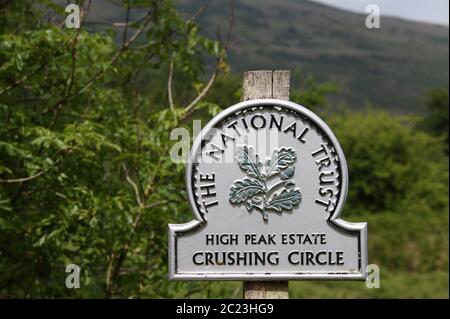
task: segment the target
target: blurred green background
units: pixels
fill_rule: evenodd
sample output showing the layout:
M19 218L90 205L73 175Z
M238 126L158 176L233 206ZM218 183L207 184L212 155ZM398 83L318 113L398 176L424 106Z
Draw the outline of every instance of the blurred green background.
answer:
M65 1L26 0L22 1L0 1L0 298L241 298L242 288L240 282L169 282L167 274L167 224L188 222L192 217L184 189L184 165L171 162L169 153L177 138L170 139L170 131L179 126L192 132L192 119L201 119L203 124L222 109L240 101L241 71L260 68L291 70L291 100L309 108L322 117L337 135L348 161L350 178L349 194L342 216L347 221L368 221L369 263L380 265L381 288L368 290L362 282L290 282L291 298L448 298L448 219L449 215L448 170L449 99L448 94L448 27L387 18L381 29L369 31L363 26L364 16L306 1L216 2L210 5L190 1L124 0L79 1L82 21L80 30L65 27ZM65 266L72 263L81 266L81 288L67 290Z

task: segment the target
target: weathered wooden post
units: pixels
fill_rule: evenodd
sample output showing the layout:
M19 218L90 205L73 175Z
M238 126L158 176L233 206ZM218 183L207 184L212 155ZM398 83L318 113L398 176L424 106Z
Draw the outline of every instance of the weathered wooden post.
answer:
M255 99L271 99L289 100L290 80L290 71L286 70L257 70L244 72L242 90L243 88L242 99L244 101ZM245 299L288 299L289 297L288 291L289 281L243 281L243 295Z

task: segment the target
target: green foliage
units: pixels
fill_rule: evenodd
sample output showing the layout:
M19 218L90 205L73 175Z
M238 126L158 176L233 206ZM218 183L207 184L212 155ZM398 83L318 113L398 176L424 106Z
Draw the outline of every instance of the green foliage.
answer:
M294 73L293 78L293 83L299 83L293 88L290 100L291 100L305 106L315 112L319 112L323 113L329 109L328 98L332 95L340 92L340 86L333 82L316 83L318 82L310 75L304 75L304 72L299 68L297 68Z
M242 77L234 74L229 74L225 75L219 76L213 88L208 94L209 100L223 107L235 104L239 102L242 93L241 86Z
M146 94L147 87L135 83L148 73L168 73L167 67L172 60L177 74L184 79L184 91L190 100L197 94L192 88L199 87L203 72L202 57L208 55L223 61L224 54L220 43L200 36L195 22L183 20L169 1L132 1L132 5L147 6L152 10L151 27L132 45L115 44L114 32L90 34L84 31L61 29L49 23L38 23L33 30L9 33L14 21L6 21L0 39L0 295L4 297L115 297L164 297L187 296L200 289L205 283L186 285L167 283L167 247L166 224L184 221L189 211L184 190L183 165L173 163L169 157L169 151L174 142L170 140L170 129L184 125L185 108L180 101L170 108L164 95ZM82 289L71 291L65 287L65 266L71 262L81 266ZM29 2L13 6L3 8L7 13L16 10L40 21L39 11L33 11L37 16L28 14ZM142 25L130 26L129 33L137 32Z
M368 212L378 213L388 210L393 210L403 213L410 211L419 214L425 214L430 213L441 214L448 210L448 160L442 152L442 145L439 140L421 131L414 129L414 125L405 118L399 118L380 112L370 112L366 114L356 113L330 117L328 123L337 136L342 146L348 161L350 179L349 194L344 211L353 214Z
M428 113L424 119L419 123L419 127L432 134L439 137L443 138L445 143L445 150L448 155L449 131L449 93L448 88L442 88L440 89L435 89L428 92L425 99L427 108L428 108Z

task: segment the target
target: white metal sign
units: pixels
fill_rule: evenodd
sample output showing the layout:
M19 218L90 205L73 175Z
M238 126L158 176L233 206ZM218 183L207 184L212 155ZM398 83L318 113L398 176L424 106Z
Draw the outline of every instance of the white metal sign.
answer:
M347 195L348 173L345 157L336 138L328 126L316 115L302 106L288 101L269 99L262 99L243 102L226 109L209 122L194 143L187 166L186 177L187 191L194 219L186 224L169 224L169 277L173 280L263 280L327 279L365 279L367 262L367 223L347 223L339 218Z

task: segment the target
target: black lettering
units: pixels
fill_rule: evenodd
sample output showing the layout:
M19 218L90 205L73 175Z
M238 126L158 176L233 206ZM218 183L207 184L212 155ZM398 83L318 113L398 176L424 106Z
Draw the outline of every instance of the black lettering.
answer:
M262 257L260 254L256 253L255 256L255 265L265 265L265 261L264 254Z
M218 201L217 200L212 202L206 203L204 200L203 203L204 207L206 212L208 212L208 208L211 207L216 206L218 205Z
M287 133L288 131L292 131L294 137L296 137L296 124L298 123L294 122L293 123L289 125L289 126L285 128L284 133Z
M214 235L212 234L206 234L206 245L214 245Z
M235 139L234 137L227 135L223 133L220 133L221 135L223 145L226 147L226 143L227 139L234 141Z
M323 260L325 261L320 261L320 256L325 255L327 255L327 252L325 251L319 251L316 256L316 261L318 265L326 265L327 263L327 259Z
M221 148L213 143L210 143L212 149L213 147L213 149L206 151L206 154L218 160L221 158L215 153L220 153L222 154L226 151L222 148Z
M227 257L227 264L230 265L234 265L236 261L235 262L234 253L232 252L228 252Z
M205 252L205 265L207 266L209 265L213 265L213 258L214 256L212 252Z
M334 176L334 171L322 171L324 172L320 172L319 178L320 182L320 185L329 184L334 184L335 179ZM325 179L325 177L327 177L330 179Z
M337 265L344 265L343 252L344 251L337 251L336 254L337 261Z
M202 197L206 198L209 197L214 197L216 196L216 192L214 191L215 185L216 184L207 184L205 185L201 185L200 188L201 190L205 190L206 188L206 192L201 193Z
M331 161L329 156L327 156L318 160L316 160L316 164L318 165L319 169L320 170L324 168L325 167L329 167L331 165Z
M327 208L331 205L329 204L332 204L331 200L328 200L328 202L325 202L319 199L316 199L315 202L316 203L322 206L326 207L327 211L329 209Z
M251 124L254 129L259 129L264 128L266 124L266 120L265 117L259 114L255 115L254 115L251 120ZM261 125L259 126L256 125L256 119L259 119L257 118L261 119Z
M304 138L308 132L309 130L308 126L307 128L306 126L297 138L300 142L305 143L306 143L306 140Z
M324 144L321 144L321 148L317 150L312 153L312 156L315 157L318 155L323 153L328 154Z
M281 115L278 123L276 120L275 115L271 114L271 118L269 128L272 129L274 125L276 126L279 131L281 131L282 127L282 125L284 117L282 116Z
M211 176L208 174L204 174L200 173L200 180L201 182L206 181L210 181L214 182L215 180L215 173L212 173Z
M278 265L279 262L278 253L274 251L270 251L272 252L269 252L268 257L267 256L268 262L272 265ZM274 259L272 259L272 256L274 256Z
M245 119L246 118L242 118L242 121L244 126L247 131L248 129L248 125Z
M326 188L320 187L319 190L319 194L324 197L329 196L329 197L333 196L334 193L332 188Z
M234 121L230 124L228 126L229 129L230 127L234 129L239 137L240 135L241 137L241 133L240 131L237 127L237 120Z
M202 262L198 262L196 258L198 256L202 254L202 252L196 252L195 254L194 252L193 259L193 263L196 265L201 265L204 263Z
M246 252L240 253L242 252L237 252L237 265L241 265L241 261L242 261L244 266L248 265L247 264Z
M288 256L288 260L290 264L294 265L298 265L299 263L299 261L293 261L292 258L294 255L297 255L298 257L299 253L298 251L293 251L289 253Z
M306 265L315 265L314 260L313 261L314 256L313 252L309 251L307 251L305 252L306 256Z

